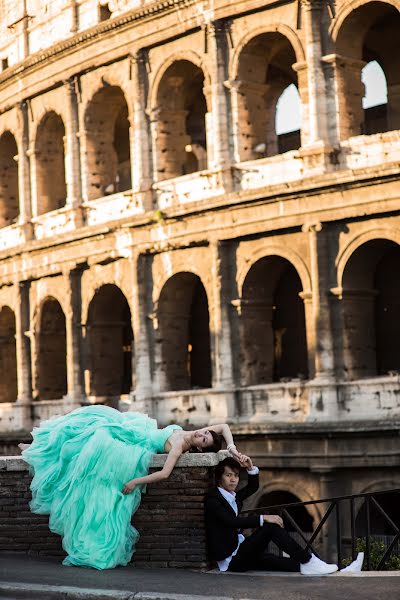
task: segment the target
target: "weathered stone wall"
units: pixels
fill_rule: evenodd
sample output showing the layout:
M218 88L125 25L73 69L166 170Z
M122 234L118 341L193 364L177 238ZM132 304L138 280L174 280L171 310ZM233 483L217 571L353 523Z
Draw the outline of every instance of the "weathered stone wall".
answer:
M182 457L168 480L149 487L132 522L139 531L140 537L133 558L134 563L142 566L161 567L205 568L208 564L206 555L203 500L207 490L213 483L213 466L218 463L218 455L210 454L205 456L191 455ZM0 552L15 552L33 555L65 557L60 537L48 529L48 516L32 514L29 509L30 492L29 487L31 479L26 463L18 457L0 457ZM152 468L161 468L165 460L165 456L154 456Z

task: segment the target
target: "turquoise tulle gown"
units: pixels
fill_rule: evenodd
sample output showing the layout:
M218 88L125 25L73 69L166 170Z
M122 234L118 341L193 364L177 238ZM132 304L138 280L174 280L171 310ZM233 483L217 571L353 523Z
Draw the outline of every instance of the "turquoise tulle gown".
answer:
M64 549L68 555L62 564L105 569L127 564L131 559L139 534L131 524L131 517L138 507L144 486L138 486L131 494L123 495L122 488L128 480L148 474L152 454L164 452L164 443L179 426L173 425L158 430L156 421L146 415L132 412L123 413L105 406L91 406L77 409L67 415L53 418L44 422L32 431L33 443L22 454L25 461L30 465L34 475L31 485L32 499L30 506L33 513L50 514L49 525L51 530L62 536Z

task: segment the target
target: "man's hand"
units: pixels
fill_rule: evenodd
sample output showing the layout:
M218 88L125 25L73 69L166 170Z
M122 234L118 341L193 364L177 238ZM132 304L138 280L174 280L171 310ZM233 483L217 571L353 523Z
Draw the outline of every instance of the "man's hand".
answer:
M126 495L130 493L135 489L136 485L134 478L133 480L131 480L125 484L122 490L122 493Z
M283 528L284 526L282 518L278 515L263 515L263 518L264 522L273 523L277 524L278 525Z
M254 468L252 461L250 457L246 455L242 455L242 460L240 460L240 463L242 467L249 471L250 470Z

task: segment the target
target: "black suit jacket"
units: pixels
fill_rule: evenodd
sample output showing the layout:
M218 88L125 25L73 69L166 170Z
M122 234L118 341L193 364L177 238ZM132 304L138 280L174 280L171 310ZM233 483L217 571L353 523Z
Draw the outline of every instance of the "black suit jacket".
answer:
M248 484L236 493L236 501L238 508L238 516L216 487L210 489L206 495L205 504L205 522L207 546L210 558L216 561L223 560L232 554L236 548L238 543L238 529L249 528L254 528L260 526L260 519L259 515L254 515L241 518L240 513L245 499L257 491L259 484L259 475L248 475Z

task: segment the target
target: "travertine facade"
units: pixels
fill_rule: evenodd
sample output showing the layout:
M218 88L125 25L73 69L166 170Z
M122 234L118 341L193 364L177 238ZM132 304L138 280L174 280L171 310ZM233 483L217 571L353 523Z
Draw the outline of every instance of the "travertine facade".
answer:
M332 0L271 1L167 0L163 2L72 0L3 0L0 4L0 287L0 429L4 432L27 430L44 418L87 402L112 402L124 409L148 411L161 421L197 425L228 420L264 469L262 494L285 492L304 500L337 493L400 486L398 439L400 414L400 323L397 312L400 301L400 185L400 55L398 43L400 1ZM298 88L302 109L301 131L277 136L274 117L279 96L291 83ZM388 103L374 109L363 110L362 67L376 59L386 73Z

